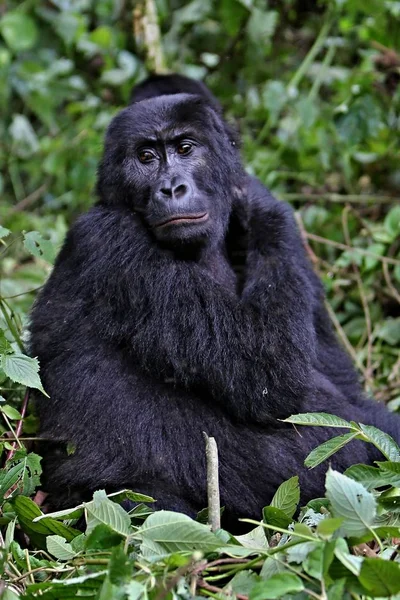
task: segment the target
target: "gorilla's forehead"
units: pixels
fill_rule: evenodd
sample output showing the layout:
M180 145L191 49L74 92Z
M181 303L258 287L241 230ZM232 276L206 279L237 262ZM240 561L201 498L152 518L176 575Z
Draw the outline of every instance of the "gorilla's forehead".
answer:
M190 131L194 130L199 134L205 133L204 128L210 127L212 122L212 111L203 98L187 94L176 94L156 97L135 103L123 111L125 131L138 138L161 138L168 137L179 131Z

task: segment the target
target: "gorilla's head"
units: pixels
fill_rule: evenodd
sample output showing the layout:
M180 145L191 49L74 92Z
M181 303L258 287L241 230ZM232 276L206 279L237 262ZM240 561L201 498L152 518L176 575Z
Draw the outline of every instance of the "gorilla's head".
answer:
M97 190L101 201L109 205L125 205L140 214L144 224L152 233L158 242L168 246L197 245L218 243L223 237L227 228L235 190L239 189L244 175L237 149L222 118L206 98L189 94L175 94L155 97L135 102L116 116L111 123L107 132L104 155L99 168Z

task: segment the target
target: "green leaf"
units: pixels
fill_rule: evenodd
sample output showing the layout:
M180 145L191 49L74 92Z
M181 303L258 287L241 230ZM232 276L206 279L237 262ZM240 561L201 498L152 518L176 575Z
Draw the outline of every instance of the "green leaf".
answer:
M24 245L27 251L34 256L42 259L51 264L53 264L57 253L57 249L54 244L50 240L46 240L38 231L32 231L28 233L24 233Z
M373 495L364 488L361 484L342 474L329 468L326 477L326 494L331 504L332 512L333 516L343 518L342 529L347 536L352 537L359 537L366 533L373 525L376 514L376 501Z
M273 575L267 580L257 583L250 592L249 600L271 600L279 598L291 593L300 592L304 590L304 585L301 579L297 575L290 573L278 573L280 574Z
M76 555L70 543L69 543L62 537L58 535L49 535L46 540L46 544L48 552L59 560L63 561L67 561L75 557Z
M307 467L312 468L316 467L346 445L355 438L357 437L358 433L348 433L330 439L319 446L309 453L304 462Z
M348 468L344 473L347 476L362 484L368 490L391 484L390 478L390 474L385 474L378 468L361 464L357 464ZM379 464L385 464L384 462Z
M4 496L8 491L12 487L16 484L19 479L22 478L22 474L25 467L24 461L22 461L17 464L7 470L8 469L1 469L0 474L0 500L3 500Z
M222 546L223 542L217 538L217 536L211 532L207 526L194 521L188 516L178 513L162 510L150 515L144 523L137 531L135 536L141 538L141 549L144 557L157 556L178 552L191 552L198 550L206 553L214 551Z
M322 520L317 526L316 530L318 535L324 538L329 539L341 526L343 522L343 518L339 517L340 518L327 518Z
M11 232L10 230L0 225L0 239L2 239L8 236Z
M22 12L16 11L7 11L0 21L0 30L9 48L15 51L23 51L31 49L36 43L38 36L38 31L34 20L30 17Z
M264 507L263 512L263 518L264 522L270 525L273 525L277 527L285 529L289 526L292 521L292 518L288 517L288 515L282 510L272 506L267 506L269 507Z
M40 463L41 457L34 453L29 453L11 467L0 470L0 501L11 488L15 488L9 497L21 493L25 495L31 495L40 483L40 476L42 471ZM21 451L18 451L14 457L14 462L17 460Z
M354 575L358 576L361 570L362 564L365 558L358 556L352 555L349 551L348 547L345 540L342 538L336 539L336 544L334 550L334 554L337 559Z
M368 425L360 424L360 428L366 438L378 448L382 453L389 461L398 462L400 461L400 448L397 444L389 434L383 432L377 428L373 426Z
M45 537L53 534L58 535L64 538L69 542L75 537L80 534L80 532L48 517L43 518L40 522L34 522L33 519L38 516L42 515L41 510L30 498L20 495L13 500L13 504L20 524L24 532L26 532L33 542L38 544L41 547L45 547Z
M347 579L342 578L335 582L327 591L327 596L328 600L343 600L344 596L344 591L346 580Z
M391 209L386 216L384 222L384 227L392 237L394 241L400 234L400 206L398 205L391 208Z
M328 427L334 427L350 429L355 429L354 425L347 421L341 418L331 414L327 413L319 412L313 413L302 413L290 416L282 421L285 422L292 423L296 425L308 425Z
M271 501L270 506L280 509L282 511L291 519L296 511L300 499L299 476L294 476L280 485Z
M141 600L146 597L146 587L142 584L137 581L131 581L125 588L125 592L127 595L127 600Z
M29 357L20 353L13 353L15 354L1 356L1 367L6 375L8 377L13 381L24 385L31 388L39 389L43 394L47 395L43 388L38 374L39 370L39 363L37 359Z
M360 582L374 597L379 596L383 597L392 596L400 592L400 567L399 563L393 561L385 560L378 558L365 558L362 565L359 577Z
M20 413L18 410L11 406L7 404L0 406L0 411L6 415L9 419L14 420L18 420L22 418Z
M242 535L235 536L235 539L242 545L246 548L253 548L258 550L263 549L268 549L269 545L266 535L266 530L262 526L258 526L247 533ZM276 508L272 510L277 510Z
M304 571L312 577L316 579L321 580L323 573L324 545L319 545L308 554L303 564Z
M257 45L259 49L265 53L269 50L269 43L275 31L278 21L278 12L271 10L262 10L254 7L251 12L251 15L247 23L247 30L248 36L252 43Z
M93 501L84 504L85 510L87 517L87 527L86 534L89 534L98 524L104 524L114 531L125 537L132 533L131 521L127 512L119 505L109 499L104 490L94 492Z
M233 594L237 594L248 595L251 591L255 584L259 581L260 577L251 571L247 570L236 573L234 577L230 581L227 587Z

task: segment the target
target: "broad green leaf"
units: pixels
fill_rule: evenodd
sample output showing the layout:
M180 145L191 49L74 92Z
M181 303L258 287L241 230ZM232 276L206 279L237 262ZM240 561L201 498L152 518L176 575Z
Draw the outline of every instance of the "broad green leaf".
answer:
M334 550L335 557L354 575L358 576L361 570L362 564L365 558L358 556L356 556L350 553L346 541L342 538L336 539L336 544Z
M214 551L223 545L223 542L217 538L215 534L211 532L207 526L194 521L189 517L182 514L169 511L158 511L148 517L142 526L136 532L135 537L141 538L141 549L144 557L157 556L178 552L192 552L197 550L207 553Z
M127 490L121 490L121 491L108 494L107 497L114 502L118 503L127 499L136 502L156 502L153 498L149 496ZM49 516L54 519L59 519L63 520L72 519L77 519L82 516L85 504L83 503L75 507L53 512L46 515L42 515L36 518L35 521L40 521L43 517ZM90 505L90 502L85 506Z
M400 566L398 562L387 560L383 560L379 558L365 558L360 571L359 580L366 590L375 597L379 596L383 597L392 596L400 592Z
M362 484L368 490L390 484L391 474L383 472L378 468L361 464L357 464L348 468L344 473L347 476ZM400 473L399 475L399 484L400 482Z
M342 516L337 518L327 518L322 520L317 526L316 530L318 535L324 538L330 538L341 526L343 522Z
M277 508L284 512L291 520L297 508L297 506L300 500L300 492L298 476L294 476L280 485L271 501L270 506Z
M376 501L373 495L364 488L361 484L342 474L329 468L326 477L326 494L330 502L333 516L343 518L342 529L347 537L357 537L361 536L369 530L373 525L376 514Z
M281 598L287 594L303 591L304 585L301 579L297 575L290 573L280 573L270 577L270 578L255 585L251 591L249 596L249 600L271 600Z
M10 468L5 468L0 471L0 499L2 499L9 489L15 488L9 497L14 496L18 493L25 495L31 495L40 483L40 477L42 470L40 463L42 458L34 452L24 456L18 460L22 452L19 450L14 457L14 463L17 459L18 462Z
M28 118L24 115L18 114L14 114L8 130L13 142L13 153L22 158L26 159L30 157L38 151L40 146L38 138L32 125Z
M117 492L113 492L115 493L108 494L108 498L113 501L119 503L125 500L129 500L133 502L142 503L152 503L157 501L150 496L132 491L127 489Z
M328 413L319 412L311 413L301 413L288 417L282 421L298 425L308 425L328 427L334 427L350 429L355 429L355 427L349 422L339 417L332 415Z
M13 420L17 420L21 419L21 414L18 410L11 406L7 404L0 406L0 411L6 415L9 419Z
M262 526L258 526L247 533L242 535L235 536L235 539L243 546L247 548L262 549L269 549L268 541L265 534L265 530Z
M110 527L109 528L123 536L129 535L132 531L130 518L127 512L119 505L109 500L104 490L94 492L93 501L84 504L85 510L87 517L87 525L86 534L89 534L98 524L104 524Z
M249 570L239 572L231 579L227 586L228 589L231 593L244 595L248 595L251 591L260 578L257 574Z
M320 580L323 575L323 567L324 549L324 545L319 545L309 553L305 560L303 564L304 571L309 575L314 578Z
M131 582L127 584L125 588L125 592L127 595L127 600L141 600L146 597L145 596L146 589L144 585L143 585L137 581L131 581Z
M73 549L70 543L69 543L62 537L58 535L49 535L46 540L46 544L48 552L59 560L63 561L67 561L75 557L76 553Z
M292 522L292 518L287 515L284 511L273 506L267 506L269 507L264 507L263 512L263 519L265 523L276 526L280 528L287 529L291 522Z
M360 428L367 439L376 446L389 461L398 462L400 461L400 448L397 444L389 434L383 432L377 428L373 426L369 425L360 424Z
M0 239L2 239L8 236L11 232L10 230L0 225Z
M42 547L45 547L45 536L52 535L58 535L64 538L69 542L75 537L80 534L80 532L57 521L46 516L39 522L33 522L34 518L42 514L39 508L30 498L20 495L13 500L13 504L21 526L33 541Z
M31 49L36 43L38 36L38 30L35 22L32 18L21 11L7 11L0 21L0 31L10 49L17 51L23 51Z
M396 205L389 211L385 218L384 222L384 226L388 233L392 236L393 240L400 235L400 206Z
M6 375L8 377L13 381L24 385L31 388L39 389L43 394L47 395L43 388L38 374L39 372L39 364L37 359L29 357L20 353L16 353L9 355L3 355L1 358L1 367Z
M309 453L304 462L305 465L310 468L314 468L323 462L354 439L359 434L355 433L348 433L330 439L319 446Z
M327 600L343 600L344 595L344 591L346 580L343 578L335 582L327 591Z
M0 474L0 499L3 499L7 491L13 486L14 486L19 479L22 478L22 474L25 467L24 461L19 462L19 463L8 469L1 469Z
M53 265L57 253L57 249L52 241L45 239L38 231L32 231L28 233L24 233L24 245L27 251L34 256L40 258Z

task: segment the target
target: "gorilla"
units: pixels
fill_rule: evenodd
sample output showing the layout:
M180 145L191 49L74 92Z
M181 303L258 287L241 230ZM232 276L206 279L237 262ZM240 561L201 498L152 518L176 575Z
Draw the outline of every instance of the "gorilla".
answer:
M114 118L107 131L104 154L98 169L97 203L72 226L50 277L33 306L29 327L31 355L39 357L43 384L51 399L37 396L37 407L41 423L40 436L49 440L45 449L44 482L52 507L63 507L90 498L93 491L102 487L111 492L126 487L155 497L156 507L180 511L192 516L206 506L206 471L203 432L215 437L219 450L221 503L225 506L225 525L243 517L258 518L281 482L296 474L300 477L302 502L321 495L324 487L325 464L309 472L302 464L308 452L336 432L322 428L302 428L301 432L280 420L299 412L324 411L378 427L400 439L399 419L377 402L364 397L353 364L337 340L326 311L322 286L306 256L290 205L276 200L258 180L246 174L242 165L235 133L223 118L219 104L205 86L186 78L172 75L152 77L134 90L131 104ZM342 470L355 462L370 462L379 456L374 448L357 440L332 457L332 467ZM67 443L72 444L73 452L64 451Z

